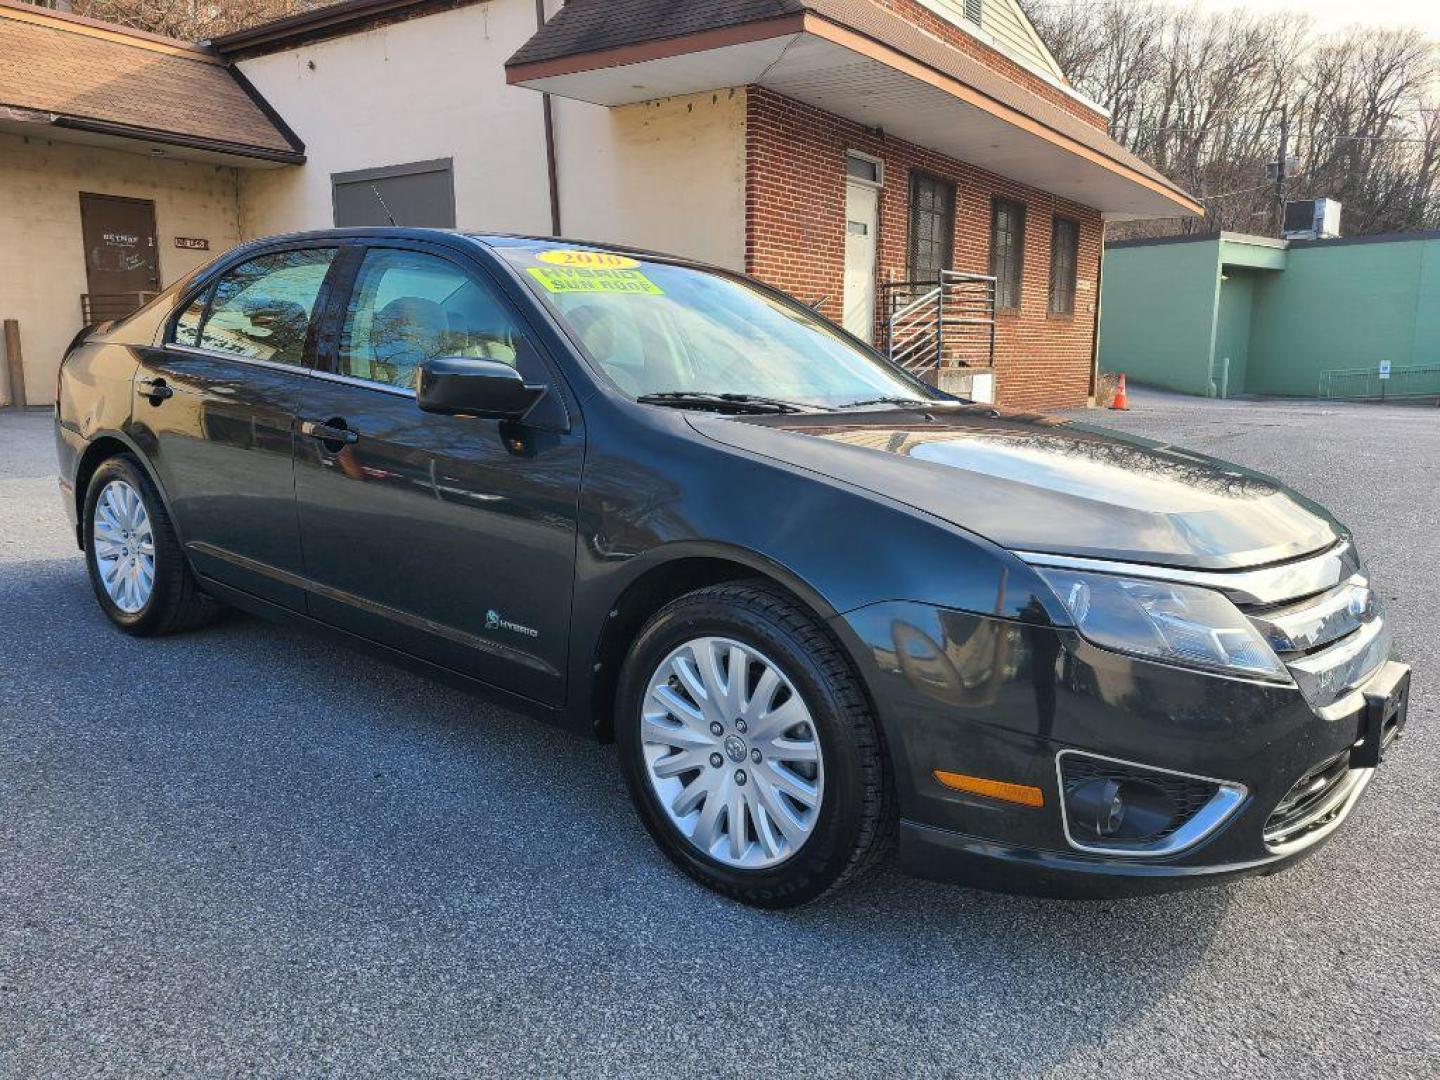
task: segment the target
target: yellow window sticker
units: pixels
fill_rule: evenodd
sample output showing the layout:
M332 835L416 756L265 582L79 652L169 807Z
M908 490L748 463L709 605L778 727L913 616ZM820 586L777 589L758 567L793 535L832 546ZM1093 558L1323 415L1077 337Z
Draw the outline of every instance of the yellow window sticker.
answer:
M593 269L568 267L527 267L528 272L550 293L609 293L663 295L663 290L657 286L638 269Z
M549 264L560 266L604 270L636 269L640 264L635 258L601 251L563 250L548 250L536 255L537 260Z

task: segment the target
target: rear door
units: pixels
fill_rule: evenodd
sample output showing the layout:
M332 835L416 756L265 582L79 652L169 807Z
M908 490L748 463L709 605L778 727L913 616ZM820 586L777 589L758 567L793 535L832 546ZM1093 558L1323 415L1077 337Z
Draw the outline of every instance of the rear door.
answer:
M566 408L557 371L539 352L524 321L482 269L442 249L397 243L368 248L345 303L337 306L337 335L302 398L296 448L296 485L311 614L344 629L550 705L563 702L574 567L577 507L584 443L577 412ZM524 424L422 413L415 401L416 376L423 361L443 356L485 357L514 364L530 382L548 384L552 390Z
M292 432L298 403L315 348L316 313L321 311L338 248L333 244L301 244L267 250L212 276L183 302L160 347L144 351L135 389L134 424L164 489L181 540L196 569L208 577L295 610L304 610L303 568L295 506Z

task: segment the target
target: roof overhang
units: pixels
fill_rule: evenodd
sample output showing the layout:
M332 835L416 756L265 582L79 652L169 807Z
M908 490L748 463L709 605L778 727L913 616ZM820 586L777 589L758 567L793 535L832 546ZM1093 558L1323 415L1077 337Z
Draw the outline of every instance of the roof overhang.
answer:
M0 105L0 132L53 141L95 146L159 158L194 161L243 168L260 169L305 163L305 153L281 151L262 147L245 146L173 132L160 131L88 118Z
M860 124L1099 211L1116 220L1203 215L1203 206L1166 180L1103 151L1051 125L889 45L810 11L696 33L506 66L508 83L608 107L735 86L757 85Z
M1265 270L1282 270L1286 268L1287 241L1280 239L1223 231L1219 234L1220 246L1220 257L1222 266L1239 268Z

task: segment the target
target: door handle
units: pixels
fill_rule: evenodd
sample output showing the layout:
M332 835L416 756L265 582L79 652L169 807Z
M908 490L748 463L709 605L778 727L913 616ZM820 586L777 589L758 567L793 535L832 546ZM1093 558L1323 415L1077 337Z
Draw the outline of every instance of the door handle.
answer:
M158 405L162 402L173 397L175 392L166 382L163 378L147 378L136 379L136 386L142 396L148 397L152 405Z
M359 440L359 433L345 425L343 419L333 418L328 421L305 420L300 423L301 433L326 444L337 443L342 445L353 445Z

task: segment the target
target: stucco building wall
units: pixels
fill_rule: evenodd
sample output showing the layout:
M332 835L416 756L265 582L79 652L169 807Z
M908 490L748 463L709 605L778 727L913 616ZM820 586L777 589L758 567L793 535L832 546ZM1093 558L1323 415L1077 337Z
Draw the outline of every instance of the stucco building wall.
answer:
M457 228L529 233L549 231L549 208L540 94L506 85L503 63L534 31L534 6L521 0L494 0L239 61L238 67L306 145L307 163L301 168L247 173L241 178L241 228L247 238L333 225L330 174L444 158L453 159Z
M1217 237L1192 242L1112 248L1106 253L1100 333L1101 365L1107 371L1124 373L1131 379L1187 393L1205 395L1209 384L1211 359L1215 346L1220 277L1220 242Z
M53 402L56 372L64 349L81 325L80 296L88 290L80 214L81 192L153 200L162 287L167 286L239 240L236 170L230 167L169 159L105 148L0 134L0 317L19 321L26 376L26 398L31 405ZM208 238L211 251L178 249L173 242L176 236ZM11 398L2 363L0 381L6 400Z
M1269 275L1257 290L1251 326L1250 363L1244 390L1253 393L1316 396L1322 371L1374 368L1387 359L1394 368L1434 365L1440 355L1440 325L1434 314L1440 306L1440 238L1415 237L1388 242L1344 242L1294 247L1288 251L1284 271Z
M241 179L241 229L246 238L333 225L331 174L445 158L453 160L456 226L463 230L549 234L551 222L541 94L506 84L503 63L535 30L534 5L526 0L493 0L239 61L239 68L306 144L307 164L299 169L246 172ZM578 238L657 248L737 268L743 265L744 90L670 98L613 109L558 98L552 102L563 232Z
M736 270L745 270L746 89L738 88L645 102L611 109L565 100L555 100L557 152L563 233L579 238L625 244L679 254Z
M1103 366L1136 379L1194 394L1209 393L1212 374L1218 392L1223 361L1229 358L1227 393L1316 397L1325 371L1375 371L1386 360L1396 369L1434 365L1440 341L1440 233L1289 243L1237 234L1180 241L1141 241L1115 245L1106 255L1101 349ZM1440 385L1440 377L1405 382L1411 393ZM1351 378L1338 386L1341 392L1378 393L1378 380L1363 392ZM1387 389L1399 388L1399 370Z

